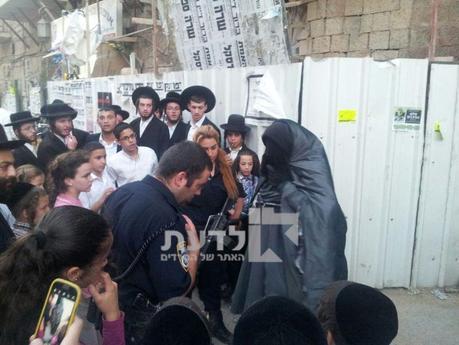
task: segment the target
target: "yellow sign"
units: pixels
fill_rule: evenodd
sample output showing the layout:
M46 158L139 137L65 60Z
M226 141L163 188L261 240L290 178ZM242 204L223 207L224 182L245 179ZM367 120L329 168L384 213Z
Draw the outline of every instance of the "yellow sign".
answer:
M437 132L441 132L441 126L440 121L435 121L434 126L434 131Z
M356 121L357 111L352 109L344 109L338 111L338 121L341 122L354 122Z

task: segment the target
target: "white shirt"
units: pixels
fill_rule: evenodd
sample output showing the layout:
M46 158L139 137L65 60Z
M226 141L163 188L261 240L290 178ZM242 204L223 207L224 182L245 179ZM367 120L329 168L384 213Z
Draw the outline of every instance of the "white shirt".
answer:
M191 127L190 127L187 138L188 141L193 141L193 138L194 134L199 127L201 127L206 117L204 114L203 116L198 122L194 123L192 119L189 124L190 124Z
M37 147L32 145L33 144L27 143L26 143L23 145L27 148L37 157Z
M239 148L234 150L230 149L230 153L229 154L232 161L233 161L233 163L236 158L238 154L242 148L242 146L240 147Z
M101 143L104 147L106 151L106 154L107 158L117 153L117 150L118 144L116 140L114 141L110 144L103 140L102 134L100 134L99 139L99 143Z
M170 126L168 125L169 134L169 138L171 138L177 126L177 123L172 126Z
M138 155L136 159L130 156L122 150L109 158L107 164L107 171L111 178L116 181L119 187L127 183L141 180L147 175L154 173L158 165L157 155L151 148L140 146L138 148Z
M144 131L148 125L152 120L155 115L153 113L147 120L143 120L141 117L139 128L139 133L140 137L142 136Z
M90 209L102 196L105 191L109 188L115 189L115 184L113 180L108 173L106 168L104 170L101 177L99 177L93 173L91 173L92 184L89 192L84 192L80 193L79 198L81 202L85 208Z

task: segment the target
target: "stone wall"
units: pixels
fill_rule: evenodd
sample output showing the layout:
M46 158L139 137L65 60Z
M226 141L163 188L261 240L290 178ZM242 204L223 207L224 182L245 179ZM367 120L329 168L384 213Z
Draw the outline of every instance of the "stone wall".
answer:
M290 8L287 13L289 25L289 38L292 45L292 55L300 60L306 56L319 57L339 56L358 57L371 56L379 60L398 58L423 58L428 57L429 47L432 32L432 0L315 0L301 6ZM459 59L459 0L441 0L438 12L437 35L435 56L440 57L451 56Z

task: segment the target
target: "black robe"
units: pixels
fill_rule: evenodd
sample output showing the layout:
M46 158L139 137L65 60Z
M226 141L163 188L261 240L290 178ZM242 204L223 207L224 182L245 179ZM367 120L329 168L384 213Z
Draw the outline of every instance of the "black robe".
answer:
M295 236L287 236L286 232L292 230L289 224L280 225L281 219L277 219L272 225L264 224L260 225L261 254L270 249L280 258L282 262L269 262L265 259L260 262L250 262L247 254L243 264L233 298L232 309L233 313L240 313L257 300L270 295L279 295L288 297L307 305L311 310L315 309L325 288L333 281L347 279L347 264L344 251L347 227L345 217L335 195L333 181L326 153L320 140L311 132L290 120L278 120L288 124L292 134L293 145L288 165L293 180L282 183L276 188L267 182L260 192L260 197L266 205L280 205L274 208L274 212L297 214L298 226L298 235L293 229ZM265 206L260 209L262 214L272 212L273 208ZM262 222L268 218L261 216ZM297 244L290 239L297 239ZM287 219L283 216L278 218Z
M150 148L154 150L159 160L164 151L168 148L169 142L169 134L168 127L162 122L153 115L152 119L145 129L140 137L140 123L141 119L140 117L134 120L130 123L137 137L137 146L145 146Z
M8 223L1 213L0 214L0 254L1 254L7 249L14 239L15 237L13 232Z
M46 170L49 163L57 156L68 151L68 148L53 132L49 131L44 134L43 139L38 148L37 153L38 159L42 165ZM87 140L89 133L78 129L73 129L72 131L78 142L77 149L81 149L85 144Z
M30 149L24 145L14 150L13 149L13 154L15 161L14 165L15 167L16 168L22 165L29 164L33 165L39 168L44 171L45 168L39 160Z
M177 143L187 140L187 137L190 125L183 122L184 121L179 121L173 133L172 137L170 137L169 142L169 146L167 147L170 147Z

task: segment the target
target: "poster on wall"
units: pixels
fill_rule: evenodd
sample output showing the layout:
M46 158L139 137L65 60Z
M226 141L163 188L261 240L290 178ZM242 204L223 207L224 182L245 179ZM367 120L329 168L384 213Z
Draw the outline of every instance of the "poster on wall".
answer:
M422 110L417 108L401 107L397 107L394 109L393 120L393 130L400 131L406 131L419 130L421 125L422 117Z
M215 0L211 1L199 0L175 0L163 2L163 6L166 10L173 27L171 31L174 33L178 56L182 65L185 70L201 70L216 67L231 68L264 65L285 64L290 62L284 30L284 24L281 0L262 0L253 2L240 0Z

